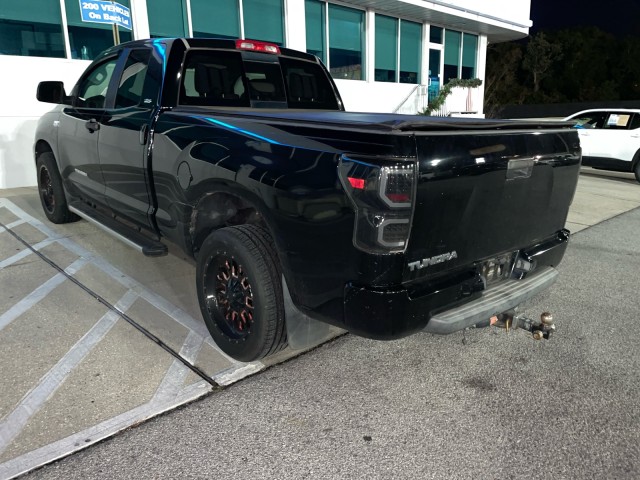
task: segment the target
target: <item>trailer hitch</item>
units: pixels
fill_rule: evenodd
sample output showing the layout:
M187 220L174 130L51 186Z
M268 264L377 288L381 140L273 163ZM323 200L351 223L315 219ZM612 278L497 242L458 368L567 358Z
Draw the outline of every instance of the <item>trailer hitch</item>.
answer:
M539 320L529 318L524 315L517 315L514 309L491 317L489 324L496 327L505 328L507 334L511 328L520 328L532 333L534 340L548 339L552 333L556 333L556 327L553 321L553 315L548 312L543 312L540 316Z

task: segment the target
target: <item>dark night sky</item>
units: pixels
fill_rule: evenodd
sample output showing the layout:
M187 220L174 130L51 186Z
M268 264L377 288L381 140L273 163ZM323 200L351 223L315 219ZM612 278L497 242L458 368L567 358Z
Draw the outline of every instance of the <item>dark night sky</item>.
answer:
M549 30L579 26L596 26L615 35L624 36L629 34L640 35L640 0L532 0L531 11L531 18L534 23L530 33L535 33L540 30Z

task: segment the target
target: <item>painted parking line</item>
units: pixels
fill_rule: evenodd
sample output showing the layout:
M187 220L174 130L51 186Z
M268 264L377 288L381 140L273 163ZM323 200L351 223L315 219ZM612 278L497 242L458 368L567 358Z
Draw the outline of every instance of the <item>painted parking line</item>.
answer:
M204 380L183 389L174 400L165 401L161 398L139 406L129 411L57 441L12 459L0 465L0 479L11 479L43 465L59 459L102 440L106 439L127 428L166 412L174 409L179 405L187 403L207 394L210 390L210 385Z
M0 262L0 270L12 265L26 258L33 253L31 249L25 249L10 257ZM46 239L32 246L33 250L39 251L55 242L51 239ZM8 226L9 230L13 227ZM4 229L1 226L0 229Z
M25 221L24 219L20 219L5 225L7 226L0 226L0 233L4 232L8 229L12 229L26 222Z
M9 459L0 465L0 479L11 478L79 450L133 425L209 393L212 389L211 382L223 387L264 369L262 362L245 363L237 362L223 353L212 340L203 321L192 316L117 268L102 257L89 251L64 234L58 232L30 215L6 198L0 198L0 208L5 208L19 219L5 226L20 240L21 236L11 229L21 225L31 225L47 238L1 261L0 271L32 255L37 255L55 268L60 268L44 255L35 253L52 244L57 244L78 257L70 265L37 287L0 315L0 331L22 315L27 314L68 279L79 285L95 298L101 299L100 293L92 291L73 276L87 265L95 266L124 288L124 293L114 306L102 301L110 309L48 370L0 422L0 454L8 452L14 440L20 437L29 423L41 410L107 335L121 318L135 323L126 313L136 301L143 300L186 329L186 336L149 401L100 423L49 444ZM203 373L195 367L202 379L191 380L191 385L185 385L205 344L227 361L220 371L209 373L208 381L202 378Z
M6 416L0 423L0 453L1 455L11 442L20 434L30 418L36 414L47 400L62 384L73 370L107 334L119 319L119 315L113 311L109 311L60 359L56 365L45 374L36 387L27 394L13 411ZM126 311L138 297L128 292L118 303L118 308Z
M263 362L254 362L246 364L233 359L220 350L211 337L203 321L194 318L183 310L149 289L133 278L127 275L100 256L89 251L66 236L57 232L37 219L25 212L8 199L0 197L0 207L4 207L20 219L20 223L27 223L35 228L48 237L48 240L55 242L64 247L82 259L98 268L124 287L137 293L140 297L184 327L190 332L197 334L213 349L241 372L245 372L247 376L264 368ZM244 377L240 374L239 378L232 377L236 381Z
M0 332L14 320L23 314L48 295L52 291L66 280L65 275L59 273L38 287L1 315L0 316ZM88 262L84 259L78 259L65 269L65 273L71 274L75 273Z

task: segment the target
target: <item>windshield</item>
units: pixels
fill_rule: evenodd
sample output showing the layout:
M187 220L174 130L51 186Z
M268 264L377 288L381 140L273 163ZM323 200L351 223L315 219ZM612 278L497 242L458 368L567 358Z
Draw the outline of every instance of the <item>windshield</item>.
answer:
M325 71L319 64L309 61L278 56L274 56L271 61L243 60L241 52L217 50L193 50L187 54L182 76L179 101L180 105L205 106L224 106L339 110L338 101Z

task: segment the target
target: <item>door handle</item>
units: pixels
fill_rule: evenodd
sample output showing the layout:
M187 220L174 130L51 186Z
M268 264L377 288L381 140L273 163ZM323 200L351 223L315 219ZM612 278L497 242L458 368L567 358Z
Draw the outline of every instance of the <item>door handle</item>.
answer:
M100 129L100 126L99 121L98 123L96 119L90 119L85 123L85 127L92 133Z

